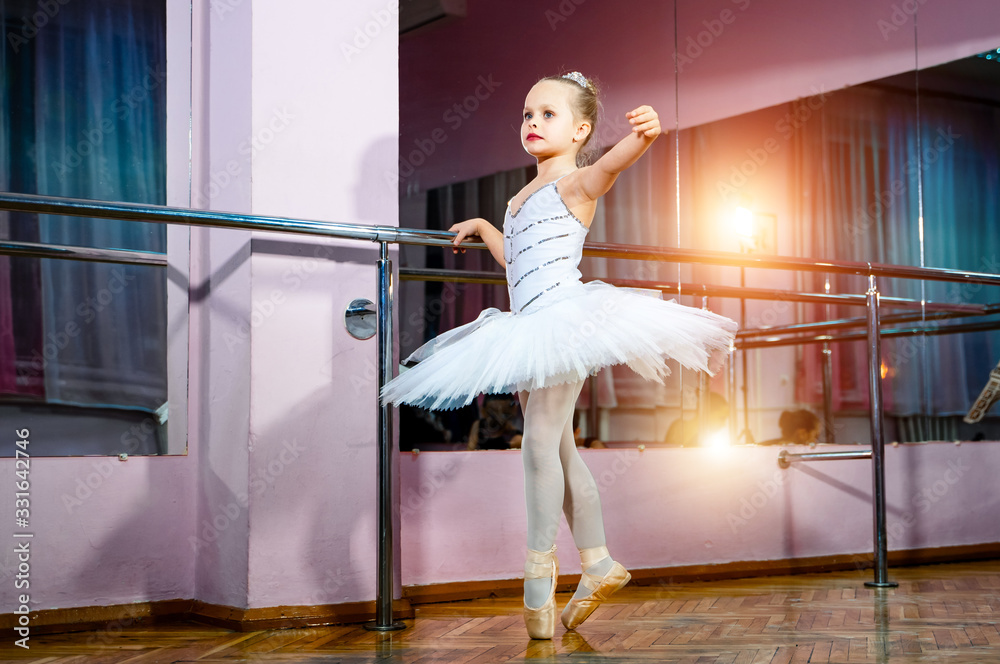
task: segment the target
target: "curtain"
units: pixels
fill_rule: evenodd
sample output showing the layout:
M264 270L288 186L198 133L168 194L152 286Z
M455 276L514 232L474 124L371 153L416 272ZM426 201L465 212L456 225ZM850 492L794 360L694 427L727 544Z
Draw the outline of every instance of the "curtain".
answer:
M913 105L895 93L859 88L832 94L823 104L819 121L804 124L796 136L801 143L801 159L796 165L803 172L801 197L806 203L800 231L808 232L812 241L806 254L812 257L919 265L919 253L913 251L909 240L916 240L909 221L916 218L917 185L912 171L904 168L907 152L905 127L912 124ZM868 361L864 342L833 343L833 406L835 410L866 409L868 402ZM811 291L823 292L828 281L832 293L865 293L868 287L866 276L837 274L807 276ZM821 346L813 345L803 349L803 375L798 386L811 386L821 381ZM808 305L804 308L808 320L865 316L864 307ZM905 281L879 279L880 292L886 296L912 297L913 293ZM821 404L822 392L811 389L797 389L797 397L804 403ZM886 405L891 407L894 395L891 382L883 386ZM893 342L885 339L883 353L890 353Z
M921 99L921 146L924 168L924 208L927 264L931 266L994 273L1000 273L1000 147L1000 107L993 103L928 95ZM932 415L965 414L988 378L988 373L1000 358L1000 331L933 337L928 340L928 356L932 363L929 372ZM986 304L1000 302L1000 291L994 287L934 282L927 285L928 298L936 301ZM916 395L909 394L904 406L907 413L916 412Z
M12 192L155 204L165 204L165 3L122 0L91 0L85 3L52 3L48 10L38 3L21 0L0 0L5 40L2 64L3 97L0 101L0 188ZM14 258L0 262L0 391L57 402L158 408L166 401L166 307L165 270L153 267ZM46 243L164 252L167 243L164 225L67 217L4 214L0 222L2 237Z
M919 266L921 253L919 226L922 187L925 266L995 272L1000 239L995 229L1000 217L997 146L1000 142L1000 113L994 105L929 93L921 95L917 122L917 100L913 91L874 86L860 86L833 94L822 108L822 122L806 123L797 137L801 144L802 196L813 203L806 208L805 226L812 226L812 256ZM897 416L963 414L977 395L998 357L1000 333L981 333L884 339L883 344L883 389L887 412ZM834 409L868 408L866 346L863 342L834 343ZM996 290L970 285L879 278L880 295L954 303L998 301ZM851 275L813 275L812 290L822 291L824 279L829 278L834 292L864 293L868 279ZM864 316L863 308L809 306L811 320ZM804 385L814 384L820 374L820 346L807 346ZM797 392L801 400L818 404L820 395L808 389ZM883 305L883 314L899 311Z

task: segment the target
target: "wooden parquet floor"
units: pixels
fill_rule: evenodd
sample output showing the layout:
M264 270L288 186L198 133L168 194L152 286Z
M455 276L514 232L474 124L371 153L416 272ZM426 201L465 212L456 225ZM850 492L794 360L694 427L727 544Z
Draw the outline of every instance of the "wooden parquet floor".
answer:
M408 664L520 662L527 660L576 663L669 662L696 664L793 664L803 662L957 662L1000 663L1000 561L890 569L890 578L900 583L896 589L872 590L862 584L873 577L871 571L626 587L575 632L565 632L560 625L552 642L528 640L520 616L520 597L422 605L404 632L374 633L355 625L239 633L190 623L156 625L92 632L32 636L29 651L13 647L13 636L5 635L0 648L1 661L42 664L142 664L188 662L207 664L363 663L404 662ZM570 595L560 594L560 608Z

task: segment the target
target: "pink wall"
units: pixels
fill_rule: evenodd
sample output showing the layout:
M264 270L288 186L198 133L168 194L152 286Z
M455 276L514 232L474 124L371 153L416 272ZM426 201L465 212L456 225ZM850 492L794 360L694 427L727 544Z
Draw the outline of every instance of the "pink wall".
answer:
M403 179L405 187L425 189L530 164L518 140L519 113L527 90L539 77L567 69L578 69L603 83L605 119L619 128L598 135L606 143L621 137L621 115L640 103L652 103L668 128L675 125L674 24L673 3L630 0L615 2L470 3L468 17L403 38L400 43L401 175L416 165L416 173ZM678 0L677 40L683 55L678 83L680 127L688 127L915 68L913 18L895 8L907 4L891 0L820 3L791 0ZM919 3L919 67L927 67L994 48L1000 40L1000 14L991 0ZM444 131L444 138L428 144L436 128ZM481 88L480 76L494 85Z
M251 372L249 554L249 607L350 602L374 599L376 584L376 430L375 339L357 340L346 332L344 312L355 297L376 301L378 245L368 242L305 240L284 235L255 233L252 244ZM381 0L352 3L315 2L300 3L293 11L284 3L260 2L254 4L252 125L258 140L252 166L254 213L392 226L397 224L395 173L398 102L395 82L398 52L396 17ZM357 29L365 30L366 41L352 51ZM303 34L304 16L314 28Z
M194 560L187 543L195 501L194 483L190 480L191 458L181 456L168 458L132 457L125 463L114 457L50 458L32 459L30 470L30 549L28 588L15 589L14 578L19 566L12 534L23 530L5 526L6 545L0 582L0 614L14 611L18 594L29 593L31 610L115 604L189 597L192 590ZM0 506L14 514L14 465L12 459L4 459L5 489ZM13 446L14 422L5 439Z
M784 471L777 466L778 447L735 447L721 450L673 448L587 450L582 453L601 490L609 548L628 568L637 569L872 552L871 462L862 460L801 462ZM525 550L525 521L521 462L516 451L401 454L402 573L404 586L475 580L518 579ZM1000 505L1000 492L994 480L1000 470L1000 443L935 443L886 448L889 548L895 550L1000 542L1000 524L995 517ZM564 518L557 542L561 568L568 574L579 573L579 560ZM789 452L810 451L805 446ZM859 449L839 446L830 449Z
M207 602L233 606L246 606L248 517L244 497L248 494L250 394L250 344L234 342L240 322L245 320L251 307L250 232L196 228L192 232L191 360L189 382L191 417L189 457L197 464L198 502L189 545L197 562L194 596ZM198 2L193 10L192 207L252 213L252 185L249 155L239 153L238 146L251 133L251 77L244 64L250 58L252 7L247 3L223 15L208 2Z
M0 614L14 611L19 594L28 592L32 610L164 600L194 596L196 560L188 540L194 528L198 490L196 444L188 456L132 457L123 462L114 457L32 458L30 470L30 515L31 547L29 587L18 589L13 585L19 562L10 545L0 553ZM189 184L190 78L190 5L185 1L167 1L168 108L167 113L168 161L167 201L172 205L187 205ZM168 331L171 411L168 427L183 453L185 438L198 439L186 430L187 320L188 245L186 228L168 231L171 271L167 298L173 321ZM13 459L0 459L0 507L13 516L15 471ZM20 428L18 422L3 422L4 444L13 445L13 430ZM8 522L3 531L6 542L14 542L12 525ZM137 432L121 431L122 449Z
M205 496L202 515L218 514L233 499L232 488L245 492L232 537L205 556L204 587L228 573L227 591L238 598L223 603L250 607L351 602L375 597L375 423L374 340L360 341L348 336L343 315L352 298L375 299L377 245L298 238L280 234L253 233L241 258L233 286L247 297L216 323L222 343L208 361L220 365L210 373L220 377L237 376L221 397L248 414L218 419L219 431L208 439L246 466L212 462L212 478L221 491ZM252 212L310 219L389 225L396 224L395 190L381 174L394 172L397 118L395 17L358 53L347 57L342 49L384 6L375 1L346 6L315 1L289 6L263 2L239 7L225 19L227 31L234 15L243 16L236 40L248 49L247 58L235 65L247 86L223 93L247 124L225 130L229 140L219 155L246 165L233 191L246 191ZM246 564L231 573L225 558ZM303 33L303 16L316 34ZM319 85L316 67L308 63L323 63ZM351 104L344 104L344 90L351 90ZM329 26L338 26L336 39L328 35ZM390 85L370 85L371 80L386 80ZM221 479L235 472L236 484Z

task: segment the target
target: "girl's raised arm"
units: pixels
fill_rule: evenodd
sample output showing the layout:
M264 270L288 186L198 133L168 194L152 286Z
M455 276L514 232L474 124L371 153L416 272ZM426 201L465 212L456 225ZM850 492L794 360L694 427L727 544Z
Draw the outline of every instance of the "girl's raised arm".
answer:
M661 132L658 116L654 109L646 104L625 114L632 127L631 133L620 141L607 153L590 166L580 169L580 175L577 181L582 199L596 200L610 189L619 174L638 160Z

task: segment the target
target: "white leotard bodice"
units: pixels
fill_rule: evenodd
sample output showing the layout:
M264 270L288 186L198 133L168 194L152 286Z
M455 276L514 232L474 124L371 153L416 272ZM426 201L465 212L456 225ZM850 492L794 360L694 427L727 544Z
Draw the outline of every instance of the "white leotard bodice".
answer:
M504 221L504 254L509 297L512 313L518 313L533 304L544 305L545 295L580 283L582 275L578 268L582 255L582 248L589 229L568 209L557 190L557 180L543 186L531 194L515 212L508 203Z

